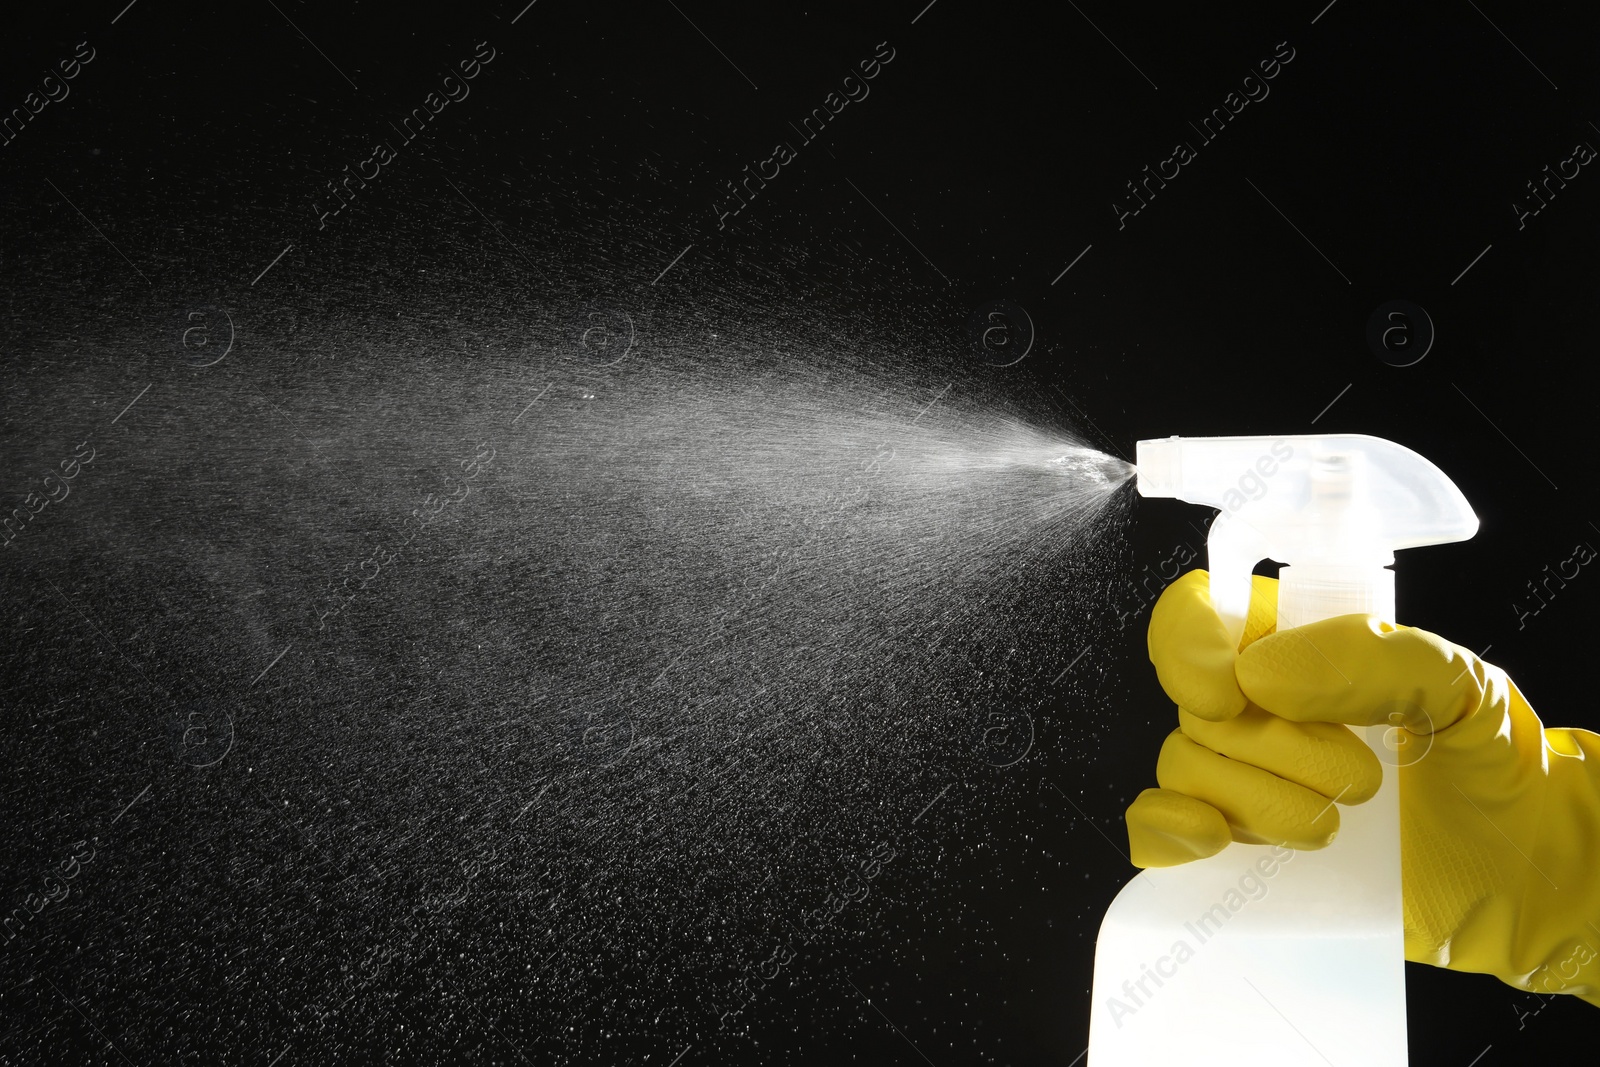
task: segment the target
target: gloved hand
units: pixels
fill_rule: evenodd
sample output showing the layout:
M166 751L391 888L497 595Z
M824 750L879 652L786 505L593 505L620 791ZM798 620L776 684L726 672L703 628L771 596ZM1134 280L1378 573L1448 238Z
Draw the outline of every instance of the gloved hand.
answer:
M1504 671L1428 632L1352 614L1275 633L1277 581L1255 577L1250 616L1236 654L1210 601L1208 573L1192 570L1167 587L1151 614L1148 649L1162 686L1179 707L1179 726L1163 744L1156 771L1161 788L1144 790L1126 811L1131 858L1138 867L1169 866L1214 854L1232 840L1312 849L1326 846L1338 831L1338 805L1369 800L1382 780L1377 757L1347 726L1389 725L1397 729L1406 959L1494 976L1520 989L1542 994L1570 993L1600 1007L1600 734L1544 726Z

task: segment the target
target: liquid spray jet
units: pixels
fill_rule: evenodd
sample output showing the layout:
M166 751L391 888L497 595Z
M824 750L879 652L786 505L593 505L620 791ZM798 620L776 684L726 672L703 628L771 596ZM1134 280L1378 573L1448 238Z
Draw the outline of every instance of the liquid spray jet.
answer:
M1058 472L1078 480L1102 487L1119 485L1135 475L1136 468L1122 460L1090 448L1076 447L1050 459L1049 466Z
M1383 785L1373 800L1341 811L1341 833L1326 849L1269 859L1265 850L1235 843L1205 860L1143 872L1120 891L1103 919L1095 955L1089 1067L1261 1063L1390 1067L1407 1063L1397 766L1386 725L1365 732L1383 767ZM1207 540L1211 598L1236 642L1242 634L1249 607L1252 569L1263 559L1280 561L1279 630L1347 613L1367 613L1394 621L1394 550L1464 540L1474 535L1479 521L1458 489L1434 464L1399 444L1366 435L1166 438L1138 442L1137 491L1220 508Z

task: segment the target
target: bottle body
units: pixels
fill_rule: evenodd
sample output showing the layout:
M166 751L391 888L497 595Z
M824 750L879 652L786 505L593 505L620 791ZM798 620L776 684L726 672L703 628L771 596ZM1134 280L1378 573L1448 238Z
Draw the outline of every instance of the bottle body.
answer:
M1088 1063L1093 1067L1270 1063L1281 1065L1361 1064L1365 1067L1397 1067L1407 1062L1397 765L1380 726L1364 734L1383 762L1384 782L1371 801L1340 809L1341 833L1325 850L1311 851L1234 843L1213 857L1171 868L1145 870L1125 886L1105 915L1097 942ZM1393 572L1377 566L1357 568L1284 567L1280 579L1279 630L1354 611L1394 619Z

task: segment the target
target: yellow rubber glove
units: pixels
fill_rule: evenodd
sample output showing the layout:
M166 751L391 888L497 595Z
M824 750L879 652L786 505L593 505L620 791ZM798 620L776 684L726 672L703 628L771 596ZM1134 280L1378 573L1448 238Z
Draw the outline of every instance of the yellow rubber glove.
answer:
M1179 707L1179 727L1165 741L1157 764L1158 789L1144 790L1126 811L1131 859L1140 867L1169 866L1217 853L1231 840L1313 849L1326 846L1338 831L1338 802L1359 803L1374 795L1382 772L1370 748L1346 726L1390 725L1398 749L1406 959L1494 976L1515 987L1540 994L1570 993L1600 1007L1600 734L1544 726L1505 672L1433 634L1362 615L1349 615L1275 633L1277 582L1255 577L1250 616L1236 654L1211 604L1207 572L1192 570L1166 589L1152 612L1148 649L1162 686Z

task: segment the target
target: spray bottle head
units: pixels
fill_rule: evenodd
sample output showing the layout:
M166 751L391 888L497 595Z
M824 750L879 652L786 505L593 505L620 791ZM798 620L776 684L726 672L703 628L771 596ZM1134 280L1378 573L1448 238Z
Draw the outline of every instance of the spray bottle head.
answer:
M1394 550L1470 539L1477 530L1478 519L1459 490L1434 464L1404 446L1365 434L1151 439L1137 442L1137 490L1146 497L1172 497L1221 509L1207 540L1213 602L1237 642L1248 614L1253 567L1264 558L1292 566L1297 586L1294 601L1307 617L1279 620L1282 627L1348 612L1392 613Z

